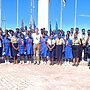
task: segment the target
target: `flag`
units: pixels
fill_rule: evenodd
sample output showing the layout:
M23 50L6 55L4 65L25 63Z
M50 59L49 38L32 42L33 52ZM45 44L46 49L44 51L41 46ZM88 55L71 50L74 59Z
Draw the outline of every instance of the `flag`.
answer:
M32 20L30 20L30 31L32 28Z
M66 0L63 0L63 4L65 8Z
M57 21L55 27L56 31L56 34L58 34L58 26Z
M50 4L50 0L49 0L49 4Z
M50 24L50 35L51 37L52 30L51 21Z
M22 18L22 23L21 28L23 32L24 30L24 22Z
M35 20L33 20L33 28L35 32L36 27Z

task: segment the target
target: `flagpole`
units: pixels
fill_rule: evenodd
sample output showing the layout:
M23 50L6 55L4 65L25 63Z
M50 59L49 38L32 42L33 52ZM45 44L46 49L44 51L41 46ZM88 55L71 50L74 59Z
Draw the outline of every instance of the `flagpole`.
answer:
M18 26L18 0L17 1L17 28Z
M62 4L63 6L62 2L64 1L61 0L61 7L60 18L60 29L62 29L62 13L63 15L62 8Z
M3 19L1 15L1 28L2 26L2 22L4 25L4 30L6 30L6 13L5 2L4 3L4 15ZM1 2L0 1L0 3L1 3Z
M32 7L32 20L34 24L35 22L34 11L35 7L34 2L35 4L34 0L32 2L33 6ZM34 30L34 25L33 28Z
M77 25L77 0L75 0L75 12L74 23L74 31Z
M32 23L33 11L33 0L30 0L31 4L30 9L30 15L31 13L30 18L30 29L32 29Z

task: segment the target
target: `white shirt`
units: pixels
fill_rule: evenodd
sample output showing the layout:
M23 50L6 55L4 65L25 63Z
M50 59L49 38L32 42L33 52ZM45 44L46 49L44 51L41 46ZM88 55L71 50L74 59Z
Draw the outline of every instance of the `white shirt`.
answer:
M0 39L0 47L2 47L2 44ZM1 36L0 35L0 37L1 37Z
M88 45L90 45L90 38L89 36Z
M32 35L33 39L33 43L35 44L39 44L40 42L40 34L33 33Z
M55 44L55 40L53 39L54 40L48 39L47 43L51 46L51 45Z
M2 47L2 44L0 39L0 47Z

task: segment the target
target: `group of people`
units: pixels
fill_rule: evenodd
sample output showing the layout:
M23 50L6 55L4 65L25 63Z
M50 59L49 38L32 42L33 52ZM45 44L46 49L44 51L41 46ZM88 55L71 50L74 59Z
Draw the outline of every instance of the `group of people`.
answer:
M4 63L9 63L10 58L12 55L14 62L12 63L17 64L18 64L18 56L20 60L20 64L23 64L24 62L25 56L26 58L27 64L32 63L39 65L41 63L46 64L49 59L50 61L50 65L54 65L55 64L54 62L55 60L57 65L61 65L65 62L70 63L70 61L73 62L72 66L78 66L80 61L83 60L87 60L88 62L89 67L90 65L90 30L87 30L87 35L84 28L80 34L79 32L79 28L76 28L75 31L72 27L69 32L68 30L65 35L65 32L62 30L58 30L58 33L52 32L51 31L49 36L47 31L45 31L45 28L40 30L37 28L34 30L26 30L22 31L24 30L18 28L17 27L15 32L12 30L5 30L5 32L4 33L0 27L0 56L4 58L2 59L6 62Z

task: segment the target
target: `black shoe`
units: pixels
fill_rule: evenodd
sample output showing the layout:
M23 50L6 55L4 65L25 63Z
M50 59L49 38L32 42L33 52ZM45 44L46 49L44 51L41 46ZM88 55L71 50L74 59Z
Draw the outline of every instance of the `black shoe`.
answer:
M72 66L75 66L75 64L72 64Z
M88 66L90 66L90 62L89 61Z
M78 67L79 64L74 65L77 67Z
M55 63L51 64L54 65L54 64Z
M89 68L90 70L90 67Z
M35 66L37 62L34 62L34 64Z

